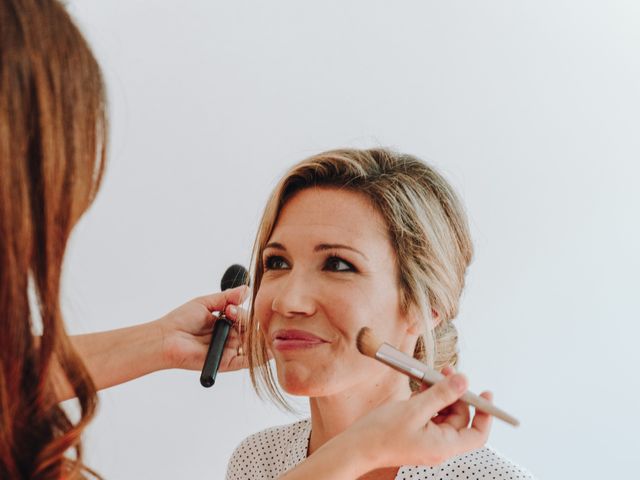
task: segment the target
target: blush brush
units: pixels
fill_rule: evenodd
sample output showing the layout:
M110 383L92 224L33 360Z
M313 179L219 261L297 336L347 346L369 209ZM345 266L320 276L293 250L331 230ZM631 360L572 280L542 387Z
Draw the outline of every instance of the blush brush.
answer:
M387 343L379 341L368 327L363 327L358 334L356 342L358 350L363 354L381 362L402 373L416 380L429 385L435 384L446 377L442 374L432 369L416 359L404 353ZM484 398L467 391L461 398L461 400L477 409L502 420L514 426L519 426L519 421Z

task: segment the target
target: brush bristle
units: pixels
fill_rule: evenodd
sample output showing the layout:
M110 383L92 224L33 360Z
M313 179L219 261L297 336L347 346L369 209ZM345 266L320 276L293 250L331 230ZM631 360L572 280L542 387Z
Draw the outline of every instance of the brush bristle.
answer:
M381 342L377 340L371 330L367 327L362 327L357 336L356 344L359 351L364 355L372 357L375 357L376 354L381 345Z

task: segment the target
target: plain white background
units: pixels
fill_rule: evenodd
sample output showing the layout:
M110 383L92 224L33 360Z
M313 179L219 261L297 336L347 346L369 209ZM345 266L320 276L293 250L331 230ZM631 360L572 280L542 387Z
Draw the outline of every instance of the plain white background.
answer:
M639 448L637 411L640 320L638 299L640 176L640 5L630 1L285 1L255 2L82 0L68 4L100 61L109 91L112 134L108 172L97 202L79 225L71 241L64 277L65 314L73 333L110 329L155 319L194 296L218 290L221 273L230 263L247 262L261 208L272 186L289 165L309 155L338 146L388 146L417 155L435 165L457 188L467 207L476 248L457 324L461 334L461 366L475 390L493 389L497 403L522 418L519 430L496 422L490 444L543 479L633 477ZM256 399L245 373L222 375L213 389L200 388L197 372L166 371L102 392L99 415L86 436L88 463L109 479L221 479L232 450L246 434L295 419Z

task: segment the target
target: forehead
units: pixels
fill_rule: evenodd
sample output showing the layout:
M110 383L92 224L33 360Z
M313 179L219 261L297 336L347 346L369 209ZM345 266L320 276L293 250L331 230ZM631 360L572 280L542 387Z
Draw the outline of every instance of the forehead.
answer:
M315 187L302 190L289 199L281 211L278 220L271 237L272 241L284 240L284 236L303 233L310 239L317 237L328 237L321 240L331 241L336 240L333 236L340 236L342 241L381 241L388 242L387 226L381 214L366 195L358 192L343 189L319 187Z

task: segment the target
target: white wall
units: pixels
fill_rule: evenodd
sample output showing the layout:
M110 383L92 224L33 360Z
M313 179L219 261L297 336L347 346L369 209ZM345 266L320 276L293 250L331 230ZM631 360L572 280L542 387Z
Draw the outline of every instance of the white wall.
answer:
M112 134L109 171L98 201L79 226L70 246L65 279L66 313L73 333L108 329L156 318L196 295L217 290L222 272L232 262L246 262L263 202L284 168L307 155L338 146L391 146L431 161L454 183L467 205L477 249L457 323L461 332L462 366L475 389L493 388L497 402L523 419L519 430L495 422L491 444L542 479L614 479L635 471L631 458L638 453L636 406L640 383L634 370L638 367L640 234L637 178L640 173L640 4L633 1L333 1L311 2L77 0L69 4L102 63L110 95ZM199 387L198 372L162 372L101 393L100 415L87 435L88 462L109 479L222 479L229 454L244 435L292 419L255 399L245 373L224 375L212 390Z

